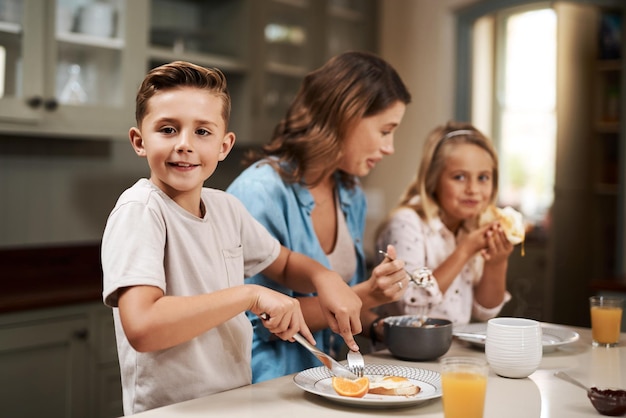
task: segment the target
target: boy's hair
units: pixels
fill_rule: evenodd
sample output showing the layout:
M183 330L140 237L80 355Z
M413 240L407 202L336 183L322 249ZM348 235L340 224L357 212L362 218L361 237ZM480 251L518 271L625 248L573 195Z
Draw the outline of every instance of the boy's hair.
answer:
M285 116L276 127L271 142L263 147L262 152L249 155L246 162L250 164L263 157L270 156L278 156L278 162L270 162L286 182L303 182L305 173L313 175L308 179L313 187L326 176L334 172L342 156L343 141L349 128L361 118L372 116L384 111L397 102L408 104L411 100L410 94L400 77L391 65L376 55L365 52L347 52L330 58L322 67L307 74ZM342 172L342 179L346 185L354 185L354 178ZM282 163L289 163L289 171Z
M498 190L498 160L497 153L491 141L471 124L451 121L432 130L425 143L421 161L416 179L408 186L399 203L399 207L408 207L412 208L425 219L429 219L437 215L439 210L439 203L436 191L440 177L445 167L445 162L451 149L457 144L473 144L486 151L490 156L493 162L493 171L492 175L493 187L490 203L495 203ZM414 196L420 196L419 202L415 201Z
M146 113L149 99L158 92L183 87L190 87L205 90L222 99L223 103L222 115L227 129L228 127L231 109L231 101L227 86L226 78L222 72L216 68L207 68L183 61L176 61L162 65L151 70L144 79L137 93L136 102L135 118L138 125L141 123Z

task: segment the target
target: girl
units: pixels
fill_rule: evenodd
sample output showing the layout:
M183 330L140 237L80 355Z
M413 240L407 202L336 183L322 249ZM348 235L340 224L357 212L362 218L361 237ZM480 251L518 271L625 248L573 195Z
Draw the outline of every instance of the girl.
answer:
M434 273L435 285L427 289L410 286L399 305L402 313L417 315L424 306L430 307L429 316L448 319L457 324L467 323L472 319L484 321L497 315L511 296L506 290L506 277L508 258L513 249L499 224L494 222L482 227L477 226L479 215L496 199L498 183L498 164L496 152L491 142L471 124L450 122L433 130L427 139L417 177L408 187L399 204L377 234L377 249L382 250L390 243L396 247L398 257L405 261L409 271L426 266ZM399 313L389 309L386 314Z

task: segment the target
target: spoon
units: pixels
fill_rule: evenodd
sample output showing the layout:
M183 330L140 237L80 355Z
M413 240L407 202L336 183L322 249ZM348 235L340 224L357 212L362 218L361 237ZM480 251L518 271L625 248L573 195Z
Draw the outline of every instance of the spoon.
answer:
M569 382L582 388L587 392L587 395L595 409L602 415L615 416L621 416L626 414L626 391L622 390L616 390L608 389L602 390L595 387L589 388L584 385L564 372L559 371L554 374L557 377Z
M583 389L587 392L590 392L590 388L587 387L579 381L570 376L566 373L562 371L558 371L554 373L554 377L555 376L571 383L578 386Z
M409 281L418 286L426 288L434 285L434 278L431 270L426 267L423 267L416 270L412 273L405 268L405 271L409 278ZM430 309L430 305L419 306L418 321L417 326L422 327L427 320ZM392 261L394 260L388 253L382 250L378 252L387 258Z
M433 285L435 280L432 274L432 271L426 267L421 267L412 273L405 268L405 271L409 277L409 281L420 287L429 287ZM379 250L379 253L383 255L390 260L393 261L395 260L386 252L382 250Z

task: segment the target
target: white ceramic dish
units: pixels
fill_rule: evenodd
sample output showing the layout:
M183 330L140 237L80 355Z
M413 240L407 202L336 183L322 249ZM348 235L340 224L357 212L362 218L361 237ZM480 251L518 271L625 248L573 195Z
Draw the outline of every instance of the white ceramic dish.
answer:
M542 344L544 353L551 352L564 345L577 341L580 337L578 333L566 327L542 323ZM480 347L484 348L485 344L487 329L487 323L472 323L470 324L453 326L453 335L459 339Z
M352 398L338 395L332 387L332 375L328 369L322 366L305 370L294 376L294 383L303 390L323 397L334 402L360 407L371 408L388 408L414 406L432 399L440 398L442 394L440 373L431 370L391 365L370 364L365 366L364 375L369 376L382 376L391 375L405 377L421 389L418 394L411 396L392 396L367 394L362 398Z

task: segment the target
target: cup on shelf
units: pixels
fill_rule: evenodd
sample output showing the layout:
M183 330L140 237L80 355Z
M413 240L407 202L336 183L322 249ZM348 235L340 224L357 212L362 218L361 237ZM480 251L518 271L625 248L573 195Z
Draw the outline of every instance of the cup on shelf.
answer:
M112 4L102 1L94 1L80 8L78 12L78 31L82 33L105 38L112 37L114 34L115 22L115 10Z
M541 324L537 321L523 318L502 317L490 319L487 324L487 336L485 346L485 352L488 363L495 373L502 377L515 378L525 378L537 370L541 361L543 349Z
M441 362L442 399L445 418L482 418L483 416L488 374L488 367L487 363L484 359L472 357L444 357Z
M620 333L623 310L623 299L618 297L602 296L593 296L589 298L590 304L590 309L592 332L592 345L598 347L612 347L618 345L620 337Z

